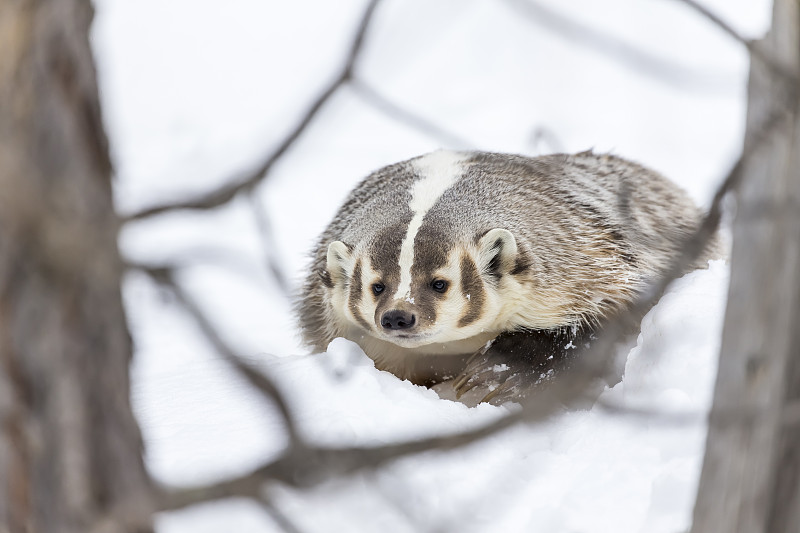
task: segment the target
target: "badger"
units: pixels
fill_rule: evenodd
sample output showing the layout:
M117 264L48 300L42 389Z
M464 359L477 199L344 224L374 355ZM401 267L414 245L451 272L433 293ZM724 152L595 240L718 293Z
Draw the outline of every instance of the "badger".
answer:
M428 387L461 373L460 387L477 375L501 380L520 373L530 375L532 384L550 375L605 322L627 308L678 255L684 242L697 229L703 214L682 189L657 173L638 164L613 155L588 152L531 157L487 152L438 151L375 170L355 187L318 240L296 309L303 341L315 351L324 351L331 340L340 336L356 342L380 369ZM700 268L719 251L715 241L691 268ZM484 368L466 365L477 354L488 355L481 359Z

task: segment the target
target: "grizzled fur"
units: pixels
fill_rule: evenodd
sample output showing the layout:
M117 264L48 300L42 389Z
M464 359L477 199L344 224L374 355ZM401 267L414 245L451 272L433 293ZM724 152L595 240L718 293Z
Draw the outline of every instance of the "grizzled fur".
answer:
M297 309L304 341L315 350L322 351L334 337L345 337L359 344L380 368L416 382L430 384L463 370L466 359L500 337L498 346L517 343L512 334L530 332L538 348L568 331L585 333L622 310L677 256L682 242L696 229L702 214L681 189L653 171L618 157L590 152L530 157L493 153L440 151L377 170L355 188L319 240ZM702 267L718 250L715 242L694 267Z

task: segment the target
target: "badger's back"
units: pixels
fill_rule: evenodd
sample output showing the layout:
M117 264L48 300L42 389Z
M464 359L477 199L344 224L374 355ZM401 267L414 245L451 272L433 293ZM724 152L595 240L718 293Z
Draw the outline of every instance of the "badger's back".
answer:
M526 273L528 286L538 294L548 293L547 300L562 302L562 324L569 325L584 322L593 323L623 307L641 290L659 276L675 258L702 218L702 213L684 191L656 172L616 156L585 152L573 155L558 154L531 158L489 153L475 154L462 179L442 199L435 211L456 226L471 218L484 227L505 227L516 235L521 257L532 265ZM691 268L705 265L708 259L719 254L716 240ZM453 205L463 205L466 212L452 212ZM534 321L532 325L539 328L547 327Z

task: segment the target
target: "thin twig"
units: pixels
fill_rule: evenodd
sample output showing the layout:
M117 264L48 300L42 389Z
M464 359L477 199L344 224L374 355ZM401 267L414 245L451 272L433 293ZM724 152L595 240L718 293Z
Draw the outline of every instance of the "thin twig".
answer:
M709 409L698 410L666 411L657 407L646 407L600 399L594 405L599 409L613 415L633 418L655 420L662 424L685 425L706 422L710 413ZM747 408L740 405L714 406L714 418L716 424L730 424L751 421L763 416L763 409L751 407ZM784 410L782 424L788 424L800 422L800 407L795 406L793 410L788 412Z
M440 139L448 148L469 149L474 149L474 144L456 134L442 128L425 118L399 106L383 96L373 87L362 79L355 77L351 81L350 87L366 101L388 116L406 124L415 129L432 137Z
M679 0L702 15L730 36L744 45L749 48L752 45L753 41L745 38L731 26L714 13L694 0Z
M579 43L634 70L637 74L646 74L661 81L684 87L717 91L730 89L731 83L721 75L709 75L706 70L691 69L679 63L675 63L642 50L608 33L603 32L591 26L576 21L533 0L506 0L507 4L543 29L551 31L556 37L569 39L570 43Z
M158 283L167 287L174 293L178 300L194 319L203 333L218 353L245 378L252 386L275 404L282 418L289 440L289 446L302 445L293 416L281 392L269 377L243 361L223 339L197 304L174 279L174 273L172 267L157 267L141 265L132 265L132 267L145 273Z
M539 126L534 129L530 137L530 148L533 153L563 153L564 151L563 144L553 130L544 126ZM540 150L539 147L543 145L549 146L549 150Z
M243 191L250 190L265 180L271 168L301 136L338 89L350 80L355 66L361 54L365 36L373 19L375 9L380 0L370 0L361 20L343 68L335 79L312 104L295 127L283 140L280 145L252 170L239 174L228 180L219 188L190 199L153 206L127 216L124 222L146 218L179 209L210 209L218 207L226 203Z
M277 460L267 463L244 475L219 482L192 488L175 489L163 488L158 511L177 510L188 506L229 497L245 497L258 498L264 483L276 481L303 488L313 486L325 480L379 467L391 461L410 455L433 450L446 451L469 444L526 420L533 418L542 412L534 409L513 412L481 427L450 436L442 436L370 448L355 447L341 448L311 447L296 446L287 450L285 454Z
M174 265L211 266L236 275L251 282L263 276L263 269L241 250L232 246L206 245L200 245L187 247L170 253L165 257L159 258L163 263ZM123 261L134 270L140 265L136 260L123 257Z
M595 404L596 407L605 412L615 416L622 416L631 418L651 420L656 420L660 423L664 423L676 425L683 425L694 424L705 421L708 414L707 410L679 411L666 411L660 408L643 407L625 403L613 402L600 398Z
M262 496L257 502L261 504L262 508L278 526L286 533L302 533L299 527L284 513L269 500Z
M273 234L269 216L255 190L251 190L248 196L257 229L260 237L260 241L263 252L263 260L268 273L276 283L277 287L286 297L290 297L291 293L287 275L280 260Z
M714 13L699 3L695 0L677 0L693 9L734 39L746 47L751 55L766 65L772 72L780 77L791 87L796 91L800 80L798 73L790 71L787 67L780 63L771 55L765 53L755 40L745 38L731 26Z

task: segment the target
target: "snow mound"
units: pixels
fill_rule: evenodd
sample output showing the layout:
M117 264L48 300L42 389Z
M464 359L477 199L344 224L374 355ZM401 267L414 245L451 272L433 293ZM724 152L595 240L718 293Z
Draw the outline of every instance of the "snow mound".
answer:
M656 306L645 316L636 346L629 351L622 382L603 392L598 403L590 410L566 412L538 425L516 427L451 453L431 452L402 459L380 470L330 482L306 493L276 486L270 496L302 531L366 531L399 532L451 530L469 532L611 532L674 533L689 528L706 430L704 415L709 407L717 358L729 269L723 261L712 261L707 270L693 272L674 282ZM439 398L436 393L378 370L355 344L337 338L324 354L290 357L264 357L259 363L284 389L303 434L314 443L330 445L375 445L468 429L507 413L508 406L480 405L474 408ZM214 514L200 508L166 516L160 521L160 531L182 531L192 522L197 531L212 530ZM220 428L214 428L220 446L224 446ZM273 432L280 434L279 421L275 418Z

